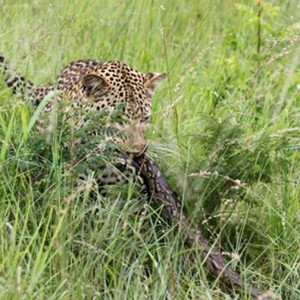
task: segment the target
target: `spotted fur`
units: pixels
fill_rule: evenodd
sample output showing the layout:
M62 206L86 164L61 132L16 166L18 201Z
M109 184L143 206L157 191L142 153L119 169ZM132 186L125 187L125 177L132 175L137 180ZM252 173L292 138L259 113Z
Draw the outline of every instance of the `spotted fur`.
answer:
M55 102L67 102L62 105L65 119L71 123L72 127L80 128L89 122L86 112L93 111L105 111L111 113L122 104L124 106L121 117L122 123L111 122L105 126L114 128L123 134L116 136L107 136L105 140L111 140L120 145L121 150L138 154L143 153L147 147L144 133L150 121L153 94L155 88L165 76L165 74L143 73L135 70L123 62L117 61L102 62L97 60L80 60L70 63L58 76L55 85L44 85L36 86L30 81L12 69L3 56L0 56L0 68L6 85L12 89L13 93L18 94L22 97L30 100L34 107L38 106L45 97L49 95L37 127L41 132L51 128L47 121L51 115ZM117 168L111 167L111 163L95 173L96 182L103 184L117 184L123 181L127 169L125 161L117 159ZM89 173L84 173L79 175L79 180L85 180ZM76 145L83 144L83 140L77 140Z
M11 70L9 64L5 61L4 57L0 56L0 65L6 85L11 88L13 92L29 98L34 106L39 105L42 100L51 92L55 90L59 91L59 95L49 100L43 111L43 115L53 111L53 105L55 101L62 101L67 99L68 103L66 110L70 114L74 108L81 108L85 111L104 111L113 112L116 107L121 104L125 105L122 118L127 121L126 125L112 124L112 125L125 132L127 137L125 141L116 138L115 141L125 145L133 152L140 152L145 149L146 141L144 135L145 130L150 122L152 103L155 88L165 76L165 74L147 73L143 73L135 70L123 62L117 61L102 62L95 60L80 60L70 63L60 74L55 85L47 85L35 86L31 81L27 80L21 75ZM75 126L82 126L88 121L85 116L77 118ZM47 126L39 126L45 129Z

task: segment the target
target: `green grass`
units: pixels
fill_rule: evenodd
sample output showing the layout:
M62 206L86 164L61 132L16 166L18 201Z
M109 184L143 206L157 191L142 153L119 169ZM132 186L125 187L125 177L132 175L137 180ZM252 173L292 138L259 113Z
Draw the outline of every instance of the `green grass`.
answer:
M10 60L13 66L37 84L52 82L65 65L77 59L121 60L142 71L167 72L168 76L154 98L152 124L148 132L151 156L158 162L169 183L182 199L192 222L200 224L207 237L226 252L232 265L246 281L277 294L280 299L300 299L300 191L299 180L300 118L299 1L231 1L209 0L187 1L51 1L1 1L0 16L0 53ZM91 202L92 185L88 182L80 194L76 189L75 180L61 153L62 136L58 134L42 137L31 128L36 119L28 105L11 94L1 81L0 136L0 299L231 299L249 299L249 295L226 294L217 281L208 277L197 249L186 249L173 227L160 217L158 209L137 192L132 184ZM42 168L47 177L36 184L29 179Z

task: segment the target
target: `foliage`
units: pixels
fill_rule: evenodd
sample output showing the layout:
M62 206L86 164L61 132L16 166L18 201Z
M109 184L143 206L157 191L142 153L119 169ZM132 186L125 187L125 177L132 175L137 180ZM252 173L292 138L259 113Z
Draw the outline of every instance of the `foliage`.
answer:
M207 236L232 258L231 264L244 276L245 280L277 294L281 299L299 299L299 240L299 131L299 18L296 1L166 1L72 1L2 2L0 15L1 39L0 51L22 74L37 83L55 82L55 77L65 64L78 59L121 60L142 71L168 72L168 77L154 98L152 124L148 131L149 153L160 165L162 171L183 202L192 222L201 224ZM52 130L47 135L36 132L34 125L39 117L26 102L12 95L0 79L0 197L0 299L7 299L222 299L229 299L214 280L208 278L196 249L185 249L176 233L138 189L134 181L101 194L95 186L95 174L102 165L114 160L114 144L109 143L95 153L95 146L102 143L103 130L92 136L86 133L94 128L85 127L77 131L63 122L64 118L60 113L54 114ZM90 127L106 124L108 115L89 115ZM91 171L82 186L78 186L78 175L87 170ZM85 141L82 147L72 146L77 137Z

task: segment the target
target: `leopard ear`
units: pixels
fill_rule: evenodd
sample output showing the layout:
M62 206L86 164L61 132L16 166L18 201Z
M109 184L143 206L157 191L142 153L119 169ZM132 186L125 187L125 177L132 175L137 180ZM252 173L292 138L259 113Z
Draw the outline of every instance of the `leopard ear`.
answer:
M88 97L91 96L99 96L104 94L108 91L109 85L106 80L102 77L94 74L88 74L83 77L82 82L84 89Z
M149 73L145 75L144 86L152 91L158 86L159 86L162 81L166 76L166 73Z

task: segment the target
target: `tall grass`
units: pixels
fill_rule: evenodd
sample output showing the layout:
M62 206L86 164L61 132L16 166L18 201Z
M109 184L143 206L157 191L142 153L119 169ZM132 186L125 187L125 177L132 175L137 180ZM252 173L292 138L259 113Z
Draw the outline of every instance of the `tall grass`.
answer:
M52 82L65 65L77 59L121 60L142 71L167 72L169 76L156 94L153 105L152 125L148 132L149 153L158 162L171 185L181 198L193 222L200 224L208 238L223 249L231 263L247 282L251 282L283 299L300 299L300 294L299 155L300 80L299 65L299 2L293 1L205 1L106 1L0 1L0 51L16 69L38 84ZM37 117L27 103L12 95L1 80L0 101L0 179L0 299L230 299L248 299L249 295L227 294L220 288L218 281L208 277L197 249L186 249L173 227L160 216L160 210L136 190L134 182L103 197L93 187L93 178L89 179L79 194L75 176L64 159L62 148L64 140L63 134L39 135L32 127ZM45 177L37 181L32 180L42 169Z

